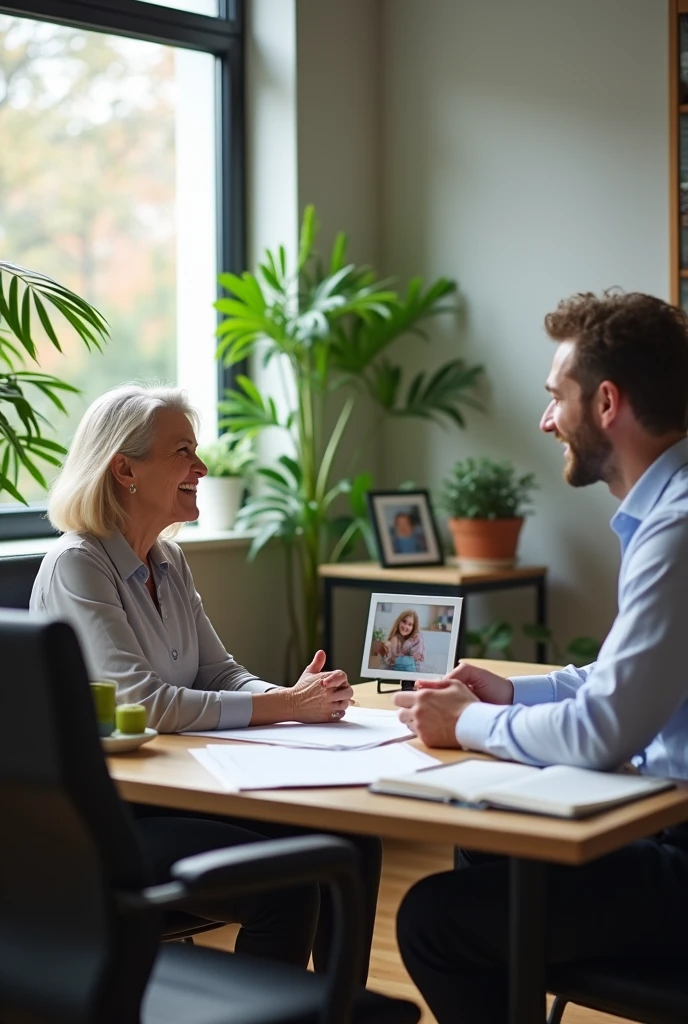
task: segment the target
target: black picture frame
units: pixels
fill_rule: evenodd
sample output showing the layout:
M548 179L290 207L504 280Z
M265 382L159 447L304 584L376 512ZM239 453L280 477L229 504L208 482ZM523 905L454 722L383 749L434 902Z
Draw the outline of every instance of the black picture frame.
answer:
M385 568L436 566L444 564L444 556L429 493L426 489L398 491L369 491L366 495L369 514L374 533L380 564ZM394 523L400 516L407 520L403 536L395 536Z

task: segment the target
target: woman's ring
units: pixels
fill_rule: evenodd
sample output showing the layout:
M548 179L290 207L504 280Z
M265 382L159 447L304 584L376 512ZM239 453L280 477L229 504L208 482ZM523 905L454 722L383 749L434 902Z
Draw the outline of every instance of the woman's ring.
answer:
M334 719L338 719L340 715L340 712L334 711L331 714L331 718Z

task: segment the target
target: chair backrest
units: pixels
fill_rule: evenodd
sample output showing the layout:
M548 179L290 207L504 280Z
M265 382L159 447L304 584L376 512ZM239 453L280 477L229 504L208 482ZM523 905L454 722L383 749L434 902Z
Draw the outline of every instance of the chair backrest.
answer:
M0 558L0 608L28 609L31 593L36 576L44 556L40 554L32 555L10 556Z
M24 612L1 611L0 616L0 956L0 1018L4 1024L82 1024L128 1024L139 1020L139 1005L156 951L159 922L153 917L134 918L123 912L119 894L136 893L151 881L128 814L109 777L98 738L94 710L82 655L74 631L66 624Z

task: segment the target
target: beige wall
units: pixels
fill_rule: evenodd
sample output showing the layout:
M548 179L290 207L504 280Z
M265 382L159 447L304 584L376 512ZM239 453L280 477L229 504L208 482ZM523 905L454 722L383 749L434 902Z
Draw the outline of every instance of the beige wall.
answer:
M382 222L379 205L380 86L379 5L368 0L354 0L346 5L330 0L250 0L248 15L247 75L249 264L254 266L266 247L284 243L289 253L295 254L301 215L306 204L315 203L321 228L318 249L326 254L338 230L345 229L349 236L351 257L359 262L380 263ZM281 665L287 631L281 553L277 545L251 565L244 564L242 553L232 551L230 561L208 559L203 566L205 587L213 593L213 621L219 615L219 630L231 645L235 619L244 623L239 641L255 664ZM262 632L253 625L252 615L259 612L265 594L272 586L272 567L283 581L270 591L278 650L265 651ZM368 434L370 413L362 401L357 409L349 446L335 470L342 475L348 472L350 455ZM266 373L257 361L252 372L263 388L276 390L281 386L276 364ZM367 440L362 466L378 473L379 444ZM278 455L281 443L274 434L261 442L264 454ZM221 574L235 582L230 589L215 578ZM340 650L349 645L346 628L341 635ZM337 411L337 401L332 403L333 417Z
M235 658L248 669L268 681L282 682L284 677L284 655L287 632L286 616L283 612L285 588L281 552L276 548L264 551L254 563L247 563L248 545L221 549L195 547L189 544L184 549L197 589L203 600L205 610L226 647Z
M467 433L409 424L385 431L383 459L387 484L394 486L410 474L433 488L455 458L481 453L513 459L522 470L535 470L541 485L535 516L528 521L522 541L522 559L551 566L553 619L557 633L564 641L576 633L604 634L614 614L618 547L607 526L615 505L602 485L573 493L561 480L561 447L536 431L544 399L543 385L553 351L542 330L543 315L568 293L614 285L668 295L667 5L656 0L499 0L485 5L468 0L383 0L384 133L381 199L384 205L383 251L385 271L398 274L451 275L459 281L466 302L464 318L431 348L446 357L458 351L486 366L490 381L489 416L471 415ZM480 609L483 616L532 617L529 606L514 600ZM426 347L412 341L407 347L409 370L424 365Z
M303 204L317 204L325 249L338 227L349 230L353 258L375 262L383 273L455 276L465 297L462 317L442 327L430 349L414 341L405 346L409 372L457 353L485 364L489 379L489 415L470 414L469 431L444 430L423 424L397 424L366 447L381 484L393 486L410 477L434 489L454 459L471 453L507 457L539 477L537 513L527 524L522 541L522 559L551 566L553 623L562 641L578 633L604 634L614 613L618 551L607 522L616 505L601 486L574 493L563 484L561 448L536 430L545 394L542 387L554 349L542 333L542 317L563 295L615 285L668 294L667 17L662 0L496 0L488 5L462 0L353 0L253 0L251 8L261 27L249 49L252 253L277 240L292 241ZM360 596L340 600L338 659L356 673L364 610ZM471 603L481 622L500 615L521 622L532 618L531 600L514 595ZM236 558L237 592L254 571Z

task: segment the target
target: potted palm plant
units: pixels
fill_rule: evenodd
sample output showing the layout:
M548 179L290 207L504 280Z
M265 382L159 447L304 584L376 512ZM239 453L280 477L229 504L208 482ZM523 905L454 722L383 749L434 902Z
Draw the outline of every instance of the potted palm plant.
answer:
M260 389L253 380L241 374L221 405L222 427L252 435L275 428L287 439L287 453L260 470L264 491L250 499L239 514L241 524L260 527L250 552L252 557L272 538L280 538L286 551L288 580L294 597L287 604L291 615L292 651L301 664L308 662L321 640L321 621L319 564L339 559L361 535L374 553L365 497L373 482L368 473L339 477L334 470L335 459L350 426L357 397L368 396L377 412L376 431L383 417L411 416L464 427L463 406L481 407L474 391L484 370L457 357L429 372L421 372L405 383L401 366L390 360L391 346L410 332L425 338L423 328L428 318L454 310L455 283L441 277L426 288L420 279L413 279L401 295L369 268L348 262L346 235L338 234L327 262L322 264L315 251L316 220L312 206L305 209L296 264L290 267L284 248L267 252L256 273L221 274L219 280L228 295L215 303L224 318L218 327L218 357L231 366L257 353L265 364L273 360L292 378L283 392L296 395L289 409L282 413L274 395ZM348 495L348 510L337 510L337 498Z
M42 394L61 413L67 412L61 398L66 393L78 393L76 388L52 375L39 372L39 356L36 328L40 324L49 343L61 351L53 316L56 312L77 334L88 348L101 349L109 334L107 322L96 309L69 289L47 276L11 263L0 261L0 494L5 493L23 504L27 504L18 486L20 469L25 469L44 489L47 484L36 460L57 467L66 449L44 434L50 423L33 405L31 395Z
M528 513L532 493L537 487L534 475L530 473L519 476L513 465L506 461L496 462L486 458L468 458L456 463L444 479L438 505L447 516L456 552L462 568L475 569L503 568L513 565L524 517Z
M221 435L216 443L199 449L199 456L207 466L208 474L199 484L198 495L199 523L203 528L213 531L233 529L243 499L247 477L255 461L255 455L250 437L242 437L225 433Z

